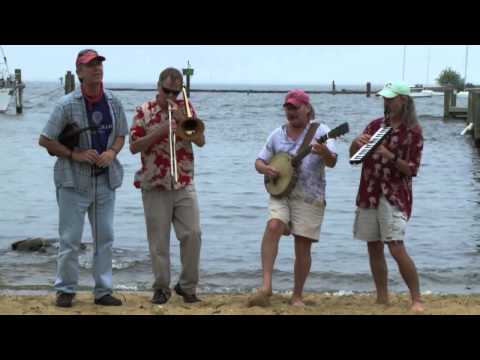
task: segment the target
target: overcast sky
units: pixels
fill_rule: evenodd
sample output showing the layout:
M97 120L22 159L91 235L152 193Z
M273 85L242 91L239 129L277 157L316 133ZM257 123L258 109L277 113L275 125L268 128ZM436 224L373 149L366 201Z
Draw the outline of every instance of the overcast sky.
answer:
M161 70L168 66L183 68L189 60L195 72L191 84L329 84L333 79L338 84L364 84L368 81L379 85L389 80L402 80L404 45L314 45L306 46L240 45L210 46L205 45L185 46L168 46L70 45L43 46L13 45L3 45L11 72L16 68L21 68L24 81L57 81L68 70L74 70L75 57L78 51L85 48L95 48L106 57L104 82L142 83L154 84ZM466 45L410 45L406 47L405 81L411 84L426 83L428 78L430 84L434 83L437 76L445 67L451 67L463 76L465 72ZM480 46L469 45L468 56L467 81L480 84ZM428 53L430 52L430 65L427 76Z

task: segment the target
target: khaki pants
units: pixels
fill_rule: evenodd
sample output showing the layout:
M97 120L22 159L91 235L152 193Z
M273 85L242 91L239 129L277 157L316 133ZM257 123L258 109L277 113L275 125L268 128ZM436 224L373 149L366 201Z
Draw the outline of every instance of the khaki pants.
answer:
M199 218L198 202L194 186L191 185L179 190L165 191L142 191L142 196L147 229L147 235L155 280L153 286L155 290L161 289L165 290L170 289L170 232L172 222L178 240L180 244L180 252L182 268L179 281L180 286L186 293L195 294L199 279L199 262L201 243L201 234Z

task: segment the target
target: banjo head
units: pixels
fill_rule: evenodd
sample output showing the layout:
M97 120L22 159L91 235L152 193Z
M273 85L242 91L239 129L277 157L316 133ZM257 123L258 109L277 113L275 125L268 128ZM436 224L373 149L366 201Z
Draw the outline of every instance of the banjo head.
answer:
M269 164L274 167L279 171L280 175L275 179L265 178L265 185L267 192L274 196L280 197L288 193L291 188L294 184L296 177L295 171L292 165L292 158L289 154L285 153L277 153L272 159Z

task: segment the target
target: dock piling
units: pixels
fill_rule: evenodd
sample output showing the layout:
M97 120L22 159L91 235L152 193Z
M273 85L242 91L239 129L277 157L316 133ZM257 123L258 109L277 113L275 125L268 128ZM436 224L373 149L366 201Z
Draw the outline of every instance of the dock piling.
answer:
M474 90L470 90L469 95L469 113L468 118L473 124L473 131L472 133L476 147L480 147L480 89L476 89Z
M450 86L446 86L444 89L444 112L443 119L446 120L449 118L450 112L450 108L452 100L453 94L453 87Z
M21 69L15 69L15 88L16 108L16 113L18 114L22 114L23 112L23 89L25 88L25 84L22 83Z
M65 82L64 90L65 88L65 94L67 94L75 90L75 76L71 71L67 71L66 76L65 74L65 79L64 84Z

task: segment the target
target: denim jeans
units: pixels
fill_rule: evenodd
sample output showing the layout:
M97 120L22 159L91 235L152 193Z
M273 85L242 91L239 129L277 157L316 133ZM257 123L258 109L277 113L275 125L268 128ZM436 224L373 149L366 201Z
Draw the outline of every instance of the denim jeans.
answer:
M93 277L95 282L94 295L96 299L112 293L112 248L114 239L113 226L115 191L110 189L107 174L92 178L92 185L86 193L77 192L73 188L65 187L57 188L57 200L59 208L59 249L57 261L57 273L54 288L58 291L68 293L75 293L79 275L79 253L85 218L87 211L91 226L94 247L93 260Z

